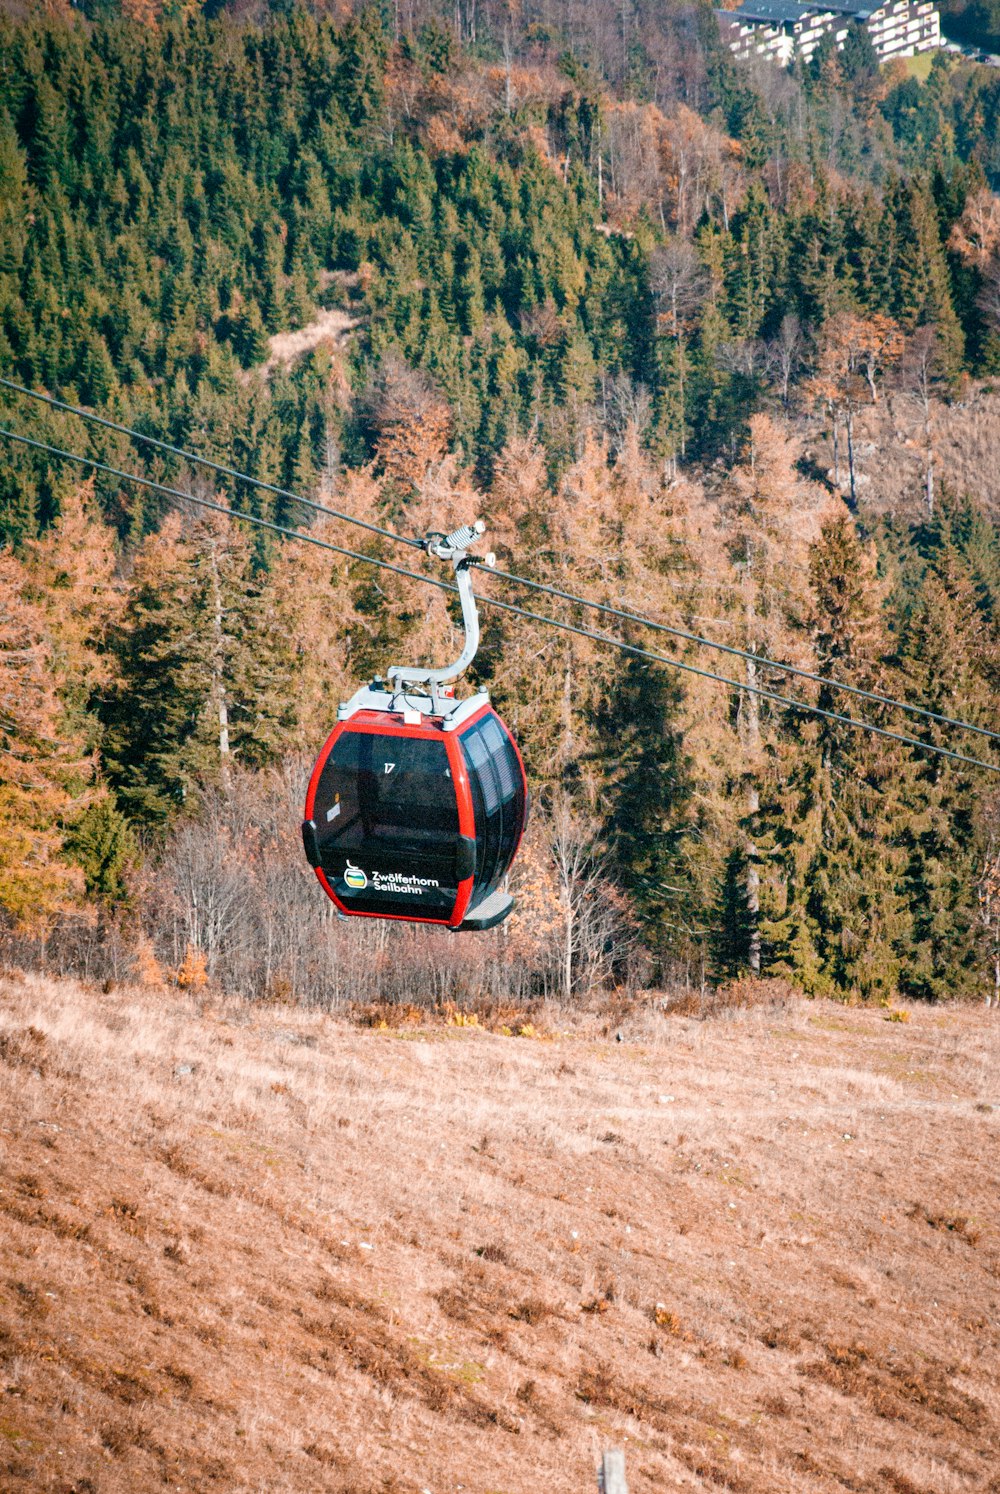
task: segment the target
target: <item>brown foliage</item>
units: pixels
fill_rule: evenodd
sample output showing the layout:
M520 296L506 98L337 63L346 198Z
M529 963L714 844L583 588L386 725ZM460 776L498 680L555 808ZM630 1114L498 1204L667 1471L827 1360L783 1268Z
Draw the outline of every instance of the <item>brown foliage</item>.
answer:
M995 193L984 186L966 199L961 215L952 228L947 246L966 262L982 270L1000 245L1000 204Z
M58 696L58 678L53 669L53 646L44 615L30 598L27 572L11 554L0 555L0 752L4 768L0 776L0 910L22 927L38 927L74 903L83 880L61 857L63 830L77 806L82 806L93 764L82 752L80 738L69 729Z
M432 464L442 460L447 450L451 429L451 415L449 407L429 377L394 355L388 355L383 361L373 387L371 399L371 416L374 429L377 459L386 477L406 488L418 487Z

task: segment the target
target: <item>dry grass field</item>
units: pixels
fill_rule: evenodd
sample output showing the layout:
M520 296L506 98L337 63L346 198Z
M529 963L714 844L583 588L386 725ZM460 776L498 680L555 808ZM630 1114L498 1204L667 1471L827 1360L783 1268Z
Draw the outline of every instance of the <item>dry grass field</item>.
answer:
M601 1448L624 1446L631 1490L828 1491L915 1494L1000 1490L1000 1018L979 1009L910 1010L907 1022L875 1012L793 1000L703 1019L644 1008L605 1019L539 1014L525 1036L418 1018L380 1030L289 1007L222 1005L171 990L96 990L9 974L0 983L0 1489L133 1494L149 1491L352 1491L377 1494L593 1494Z

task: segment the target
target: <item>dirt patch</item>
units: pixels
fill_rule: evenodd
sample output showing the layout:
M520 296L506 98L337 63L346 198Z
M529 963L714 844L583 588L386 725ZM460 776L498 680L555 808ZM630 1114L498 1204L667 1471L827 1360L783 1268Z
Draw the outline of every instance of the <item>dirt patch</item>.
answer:
M286 367L324 343L338 345L345 341L358 324L356 320L342 310L335 308L320 312L314 320L299 329L274 335L269 340L269 356L261 368L266 378L277 367Z

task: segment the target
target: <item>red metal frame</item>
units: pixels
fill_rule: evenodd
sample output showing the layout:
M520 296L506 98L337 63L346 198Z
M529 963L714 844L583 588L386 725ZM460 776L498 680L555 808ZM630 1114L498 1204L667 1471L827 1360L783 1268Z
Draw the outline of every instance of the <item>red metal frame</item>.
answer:
M340 736L347 732L439 741L444 740L452 781L455 786L460 834L475 840L474 812L469 777L455 733L444 732L440 726L406 725L400 713L363 710L336 725L321 750L309 782L305 807L305 819L312 819L316 793L321 775L330 753ZM414 915L361 912L350 909L339 899L321 868L315 868L317 877L325 892L342 914L349 917L386 918L398 921L418 922L455 928L461 923L471 898L474 885L474 874L459 883L452 912L448 918L422 918ZM479 720L482 712L477 712L474 720Z

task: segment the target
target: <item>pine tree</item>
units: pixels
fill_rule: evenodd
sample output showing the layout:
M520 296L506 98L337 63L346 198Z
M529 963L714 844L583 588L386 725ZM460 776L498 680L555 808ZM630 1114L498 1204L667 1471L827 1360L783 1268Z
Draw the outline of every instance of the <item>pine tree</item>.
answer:
M12 275L20 272L28 239L29 189L27 161L7 112L3 109L0 113L0 275Z
M104 789L68 827L65 845L67 858L82 871L86 893L105 908L119 908L128 902L130 875L138 860L138 845L125 816L116 808L110 795Z
M766 779L768 746L768 707L755 692L768 684L767 667L757 657L794 661L802 654L795 632L806 612L805 567L809 544L816 536L828 501L817 489L800 481L794 469L794 448L768 415L757 415L751 418L744 460L731 471L724 495L725 540L737 585L731 604L736 625L735 642L750 654L743 667L743 681L749 688L736 696L735 724L739 747L732 764L734 790L739 799L738 820L742 831L748 909L752 930L749 964L755 974L762 970L761 925L761 847L758 840L762 788Z
M145 542L137 557L124 612L109 641L116 674L102 701L105 770L121 806L133 821L160 824L181 807L191 791L200 762L192 760L192 744L205 704L204 691L188 666L194 641L191 615L190 556L182 540L180 520L174 517Z
M92 765L82 754L80 741L65 729L51 666L51 651L42 614L26 597L26 578L20 565L10 554L0 554L0 847L0 913L7 920L29 929L39 927L77 900L83 881L63 855L66 830L84 799Z
M887 195L886 216L892 219L897 248L892 273L892 301L890 310L903 328L909 330L920 324L929 323L938 329L944 357L950 371L960 366L963 349L961 329L951 299L948 268L941 240L938 216L931 193L919 182L897 183Z
M975 884L980 854L976 833L976 812L981 790L977 775L958 764L930 757L917 760L910 796L912 815L908 838L907 882L913 930L903 981L911 994L934 999L950 999L974 992L979 982L979 935ZM938 549L902 630L899 653L910 694L928 709L984 725L992 724L993 679L997 671L997 646L979 606L968 569L955 547L947 542ZM932 724L917 724L916 734L934 744L945 745L944 733Z
M234 755L250 766L260 766L278 755L294 722L294 699L290 686L292 655L289 640L280 633L266 573L255 574L248 537L224 519L199 523L184 537L179 519L173 517L140 550L124 614L109 639L117 673L102 703L106 773L128 817L157 826L176 813L203 783L228 785Z
M734 980L750 972L751 952L756 935L755 924L748 905L745 858L741 847L734 847L726 857L711 922L709 943L714 974L720 980Z
M598 715L600 790L598 809L617 872L632 895L644 927L645 940L663 964L668 954L691 946L697 903L688 861L688 838L695 826L691 800L690 766L678 731L679 686L666 670L626 656L611 680L608 695Z
M903 843L909 821L908 788L912 770L906 750L838 723L821 720L800 728L803 750L784 753L762 812L778 876L764 930L772 970L790 974L811 992L885 1001L897 990L903 970L912 923L905 887L906 857ZM810 622L818 671L868 689L886 689L883 658L887 646L874 555L859 539L850 519L842 514L826 523L810 557L812 612ZM820 708L850 715L852 708L835 690L823 685L816 696Z

